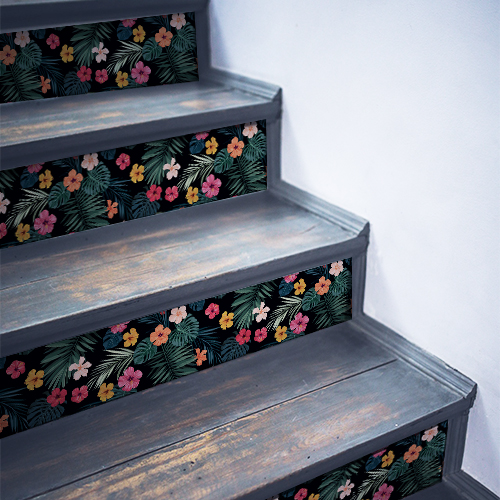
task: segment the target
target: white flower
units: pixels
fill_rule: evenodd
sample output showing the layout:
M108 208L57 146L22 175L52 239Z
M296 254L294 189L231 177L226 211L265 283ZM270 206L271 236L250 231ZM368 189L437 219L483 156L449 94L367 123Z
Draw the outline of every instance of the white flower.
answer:
M93 170L94 167L98 165L99 162L97 153L91 153L93 154L88 154L84 155L84 159L81 164L81 166L89 171Z
M332 263L331 268L329 272L330 274L335 276L336 278L343 270L343 262L341 261L336 262Z
M337 492L342 492L340 495L340 499L343 499L351 494L351 491L355 484L350 482L349 478L344 486L342 486L338 488Z
M99 42L99 47L95 47L92 49L92 53L96 53L96 60L99 64L102 61L106 61L107 55L108 53L109 55L109 50L105 48L104 49L103 42Z
M252 138L257 132L258 131L257 124L256 122L251 122L249 123L245 123L244 125L244 129L242 133L243 135L249 137L247 138Z
M171 311L171 315L169 317L169 321L179 324L187 317L186 306L180 306L182 307L172 309Z
M167 163L163 166L163 170L168 170L167 174L167 179L169 180L178 175L178 170L180 169L180 165L175 163L176 162L175 158L172 158L171 163Z
M0 213L5 214L7 210L7 205L11 204L9 203L11 202L7 199L5 198L4 200L4 193L1 193L0 191Z
M181 13L177 13L179 14L173 14L170 23L171 26L176 28L179 30L186 24L185 15Z
M425 431L424 434L421 439L423 440L421 441L426 441L431 442L434 437L438 434L438 426L436 426L432 428Z
M256 318L255 318L258 323L262 320L267 318L267 314L270 310L270 308L265 306L265 302L261 302L260 307L258 308L253 309L253 314L258 314Z
M29 32L27 31L22 31L20 32L16 32L16 37L14 41L15 43L21 47L25 47L30 41Z
M73 375L74 380L79 380L82 376L86 377L88 373L88 368L89 368L93 365L89 362L85 362L85 358L84 357L80 357L78 364L74 363L69 366L69 371L76 370L77 370Z

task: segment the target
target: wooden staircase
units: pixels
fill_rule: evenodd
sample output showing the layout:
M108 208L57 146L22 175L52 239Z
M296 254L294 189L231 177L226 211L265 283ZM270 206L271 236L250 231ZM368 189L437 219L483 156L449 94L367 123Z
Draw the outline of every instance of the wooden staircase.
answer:
M363 313L363 304L369 225L365 220L283 181L280 168L281 90L275 86L211 68L207 0L166 1L4 0L1 9L2 33L187 11L195 11L200 82L2 104L1 170L42 162L256 120L267 120L267 190L253 194L1 250L0 310L0 358L190 303L342 259L352 258L352 316L351 320L155 387L1 439L1 499L64 498L238 499L295 498L300 485L447 421L446 447L441 479L407 497L418 499L495 498L461 470L469 412L477 389L472 381ZM343 498L338 490L313 500Z

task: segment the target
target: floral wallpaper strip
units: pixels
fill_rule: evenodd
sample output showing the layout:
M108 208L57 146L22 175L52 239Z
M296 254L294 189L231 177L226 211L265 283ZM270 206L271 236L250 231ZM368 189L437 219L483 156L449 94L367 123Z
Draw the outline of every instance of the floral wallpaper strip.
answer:
M0 34L0 103L48 98L176 83L198 81L198 74L195 17L193 12L97 23Z
M0 359L0 437L4 437L175 379L302 336L352 319L352 259L348 258L217 296L114 325L89 333L29 350Z
M267 151L266 140L266 121L258 121L136 145L26 166L0 172L0 248L26 243L109 225L120 222L260 191L267 189L266 176Z
M448 425L446 421L431 428L411 436L374 453L302 484L267 500L400 500L418 491L435 484L441 480Z

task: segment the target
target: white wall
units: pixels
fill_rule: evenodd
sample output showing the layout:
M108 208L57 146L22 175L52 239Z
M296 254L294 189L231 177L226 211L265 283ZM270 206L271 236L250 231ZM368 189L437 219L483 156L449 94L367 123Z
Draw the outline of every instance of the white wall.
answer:
M500 494L500 253L499 66L499 1L489 0L318 0L312 3L295 0L211 0L213 62L215 66L278 84L284 89L283 166L285 179L327 200L367 218L372 223L365 311L436 355L478 382L479 395L471 415L464 469L496 493Z

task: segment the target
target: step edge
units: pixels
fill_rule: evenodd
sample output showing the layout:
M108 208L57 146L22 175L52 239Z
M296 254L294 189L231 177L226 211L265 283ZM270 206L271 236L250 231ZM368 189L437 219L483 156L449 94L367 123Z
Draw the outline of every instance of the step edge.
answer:
M496 494L463 470L461 470L443 479L445 483L450 485L455 491L461 495L465 494L465 498L472 500L500 500L500 497L496 495Z

